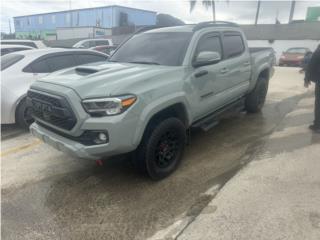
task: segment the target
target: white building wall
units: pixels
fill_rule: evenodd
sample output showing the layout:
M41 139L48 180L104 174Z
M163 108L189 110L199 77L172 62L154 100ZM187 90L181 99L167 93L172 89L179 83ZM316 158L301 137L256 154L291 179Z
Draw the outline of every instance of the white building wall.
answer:
M76 28L57 28L56 33L57 31L57 39L60 40L80 38L98 38L111 35L111 29L106 29L91 27L80 27Z

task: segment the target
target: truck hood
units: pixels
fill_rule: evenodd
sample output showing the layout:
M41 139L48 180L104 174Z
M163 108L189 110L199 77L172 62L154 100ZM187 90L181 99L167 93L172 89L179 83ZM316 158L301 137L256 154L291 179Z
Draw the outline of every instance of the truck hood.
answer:
M183 71L184 67L180 66L176 67L141 64L119 63L114 63L109 62L105 63L84 65L59 71L51 74L39 80L40 82L63 86L72 89L82 98L89 98L106 96L129 93L135 93L135 88L139 89L141 85L147 86L149 82L155 79L161 82L160 78L167 78L168 75L175 74L180 75Z

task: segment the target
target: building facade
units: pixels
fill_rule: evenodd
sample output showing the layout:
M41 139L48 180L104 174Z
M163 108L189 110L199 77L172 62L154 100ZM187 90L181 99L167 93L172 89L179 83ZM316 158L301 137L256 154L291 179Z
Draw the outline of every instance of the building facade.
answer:
M116 6L110 6L93 8L81 9L65 11L23 16L14 17L14 23L16 35L16 38L48 39L56 38L56 28L68 28L91 27L97 27L106 29L110 29L123 26L137 26L156 25L156 12L139 9L125 7L114 5Z

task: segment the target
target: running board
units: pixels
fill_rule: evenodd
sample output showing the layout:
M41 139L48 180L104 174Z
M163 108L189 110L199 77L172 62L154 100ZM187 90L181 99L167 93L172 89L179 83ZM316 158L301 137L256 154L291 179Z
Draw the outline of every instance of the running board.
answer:
M243 98L240 99L232 103L227 105L211 114L199 120L192 124L191 128L200 128L204 131L207 131L211 129L216 126L223 115L230 112L239 112L243 110L244 108L244 103L245 99Z

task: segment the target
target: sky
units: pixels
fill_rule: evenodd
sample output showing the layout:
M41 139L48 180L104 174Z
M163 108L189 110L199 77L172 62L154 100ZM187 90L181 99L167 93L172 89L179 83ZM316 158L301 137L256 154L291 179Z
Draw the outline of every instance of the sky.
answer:
M113 5L119 5L155 11L159 13L164 13L172 15L182 20L187 23L196 23L198 22L212 20L212 12L204 8L201 4L201 0L199 0L194 10L190 14L190 5L189 0L1 0L1 32L9 32L9 21L11 21L12 32L14 30L12 17L57 11L94 7ZM216 20L236 22L242 24L253 24L257 6L257 0L246 1L234 0L216 0ZM288 23L291 1L268 1L264 0L261 4L260 14L258 23L274 23L277 16L281 23ZM305 19L307 8L310 6L320 6L320 0L311 0L307 1L296 1L296 6L293 20Z

